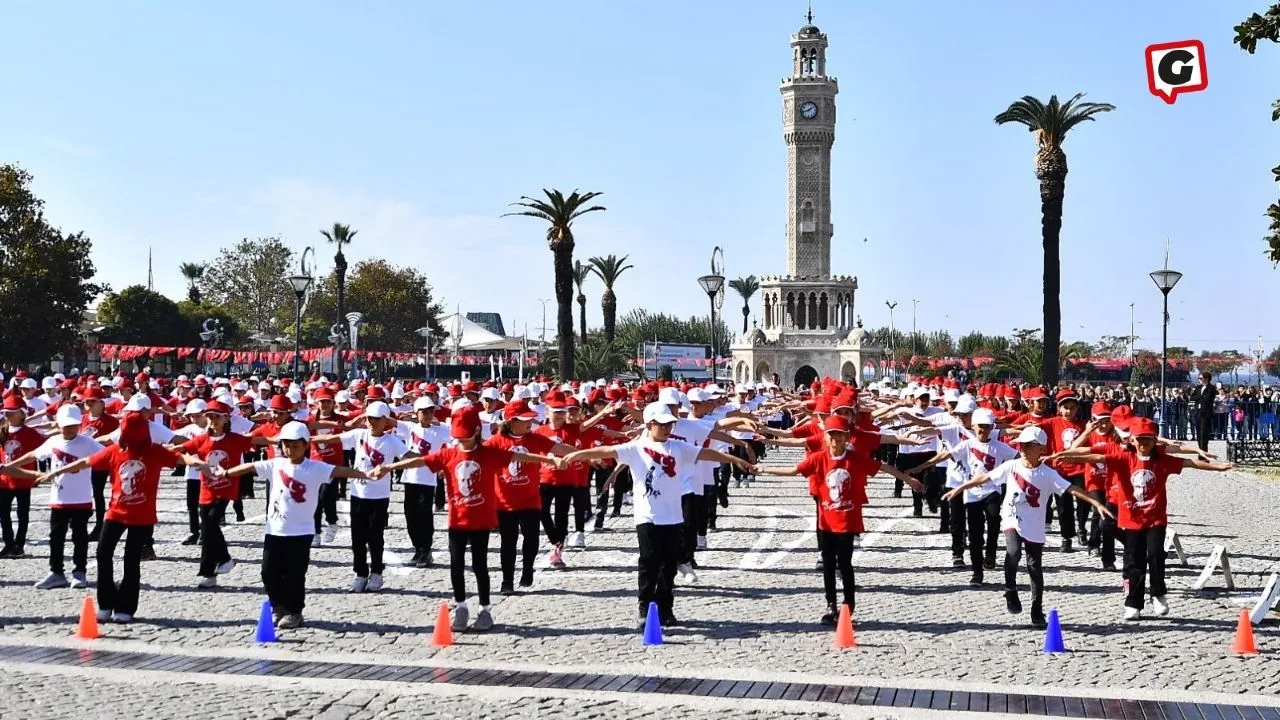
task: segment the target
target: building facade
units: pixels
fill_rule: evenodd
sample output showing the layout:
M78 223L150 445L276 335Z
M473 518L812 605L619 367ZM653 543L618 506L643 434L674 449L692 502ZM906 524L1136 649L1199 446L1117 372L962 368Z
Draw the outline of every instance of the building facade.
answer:
M880 358L880 350L863 343L864 334L855 312L857 278L831 273L831 246L834 230L831 221L831 183L832 149L835 142L837 78L827 75L827 36L815 26L810 21L791 37L792 74L781 82L783 135L787 150L788 195L786 233L787 255L786 275L762 277L760 295L763 306L763 327L755 327L731 345L733 374L735 381L775 381L784 388L808 384L818 377L829 376L860 382L869 363L873 368Z

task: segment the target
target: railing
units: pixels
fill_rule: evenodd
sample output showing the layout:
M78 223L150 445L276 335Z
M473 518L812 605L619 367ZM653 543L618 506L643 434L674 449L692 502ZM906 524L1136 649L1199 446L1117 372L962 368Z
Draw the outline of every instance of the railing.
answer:
M1210 424L1210 439L1234 442L1262 440L1280 441L1280 401L1244 401L1228 400L1216 405ZM1138 399L1132 403L1135 414L1157 420L1168 437L1177 440L1198 440L1199 418L1196 403L1181 399L1167 401L1167 418L1160 418L1160 400Z
M1227 460L1243 466L1265 466L1280 467L1280 441L1270 439L1255 440L1227 441Z

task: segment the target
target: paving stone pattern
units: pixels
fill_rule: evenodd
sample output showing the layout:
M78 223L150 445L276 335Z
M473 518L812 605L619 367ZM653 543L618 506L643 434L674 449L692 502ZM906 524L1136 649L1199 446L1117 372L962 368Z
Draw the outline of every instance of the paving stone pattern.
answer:
M1122 625L1121 576L1103 572L1083 553L1061 554L1055 532L1046 550L1047 608L1059 608L1070 654L1050 657L1039 652L1043 635L1004 610L995 571L984 588L969 588L967 571L950 568L949 537L937 534L937 517L909 518L909 500L891 498L891 479L872 480L865 549L855 555L859 597L855 617L858 650L833 651L830 633L816 622L824 607L811 530L813 509L801 479L762 478L749 489L735 489L701 562L700 582L677 589L676 613L685 624L668 632L665 646L645 648L635 627L635 538L627 517L610 521L610 532L589 535L588 550L567 553L568 571L540 570L533 591L509 599L497 596L497 553L491 555L496 630L490 633L462 633L455 646L440 651L427 644L439 603L450 596L442 532L437 535L437 569L388 568L386 592L349 595L351 557L342 532L337 546L313 550L305 628L286 632L277 648L299 654L360 655L386 662L427 659L552 667L566 664L635 669L700 671L719 668L1064 687L1161 688L1274 695L1280 692L1280 659L1274 618L1256 629L1263 656L1239 660L1228 653L1243 591L1259 592L1266 573L1280 568L1280 536L1274 531L1280 484L1243 473L1215 474L1189 471L1170 484L1171 519L1194 563L1203 562L1214 544L1227 543L1241 594L1225 593L1219 576L1201 593L1187 589L1199 568L1171 568L1170 617ZM147 642L157 652L165 647L248 648L263 596L259 576L261 521L226 526L238 567L214 591L195 589L197 548L177 544L186 534L183 479L165 477L157 531L160 560L143 564L143 589L137 624L103 627L110 638ZM63 639L72 634L84 591L31 589L47 570L47 510L34 514L27 559L0 561L0 637ZM388 541L396 563L408 559L398 488ZM264 504L260 487L247 512L261 517ZM778 453L769 462L795 462L794 453ZM46 502L44 491L36 491L35 506Z

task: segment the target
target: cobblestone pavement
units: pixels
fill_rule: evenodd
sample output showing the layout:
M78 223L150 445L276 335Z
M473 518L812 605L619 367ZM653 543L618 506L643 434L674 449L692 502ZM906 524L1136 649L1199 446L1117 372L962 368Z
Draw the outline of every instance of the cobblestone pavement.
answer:
M767 478L732 492L708 551L700 554L700 581L677 588L676 613L685 624L668 632L665 646L645 648L635 627L635 539L627 518L610 521L609 532L589 534L587 550L567 553L568 571L540 570L532 592L493 600L497 628L489 634L462 633L454 647L438 650L427 643L439 604L449 596L448 569L410 570L399 493L393 498L386 590L380 594L349 595L351 557L343 531L334 546L312 550L305 628L287 632L270 651L276 655L551 668L563 665L621 672L692 674L733 670L908 681L920 685L949 681L983 685L1076 688L1094 691L1136 689L1280 695L1280 637L1274 617L1255 629L1262 656L1241 660L1229 654L1239 608L1280 565L1280 536L1274 531L1280 484L1244 473L1212 474L1189 471L1170 483L1170 519L1191 559L1192 568L1169 567L1171 616L1122 625L1121 578L1082 553L1062 554L1054 531L1046 548L1046 607L1059 609L1070 655L1042 655L1042 634L1005 610L996 572L988 572L986 588L969 588L968 571L951 568L948 537L937 533L937 517L910 518L910 500L891 498L892 481L884 476L872 480L863 549L855 555L859 596L855 621L859 647L854 652L832 650L830 632L816 623L824 608L812 529L812 505L799 478ZM225 528L239 566L214 590L195 589L196 549L178 544L187 533L182 479L166 477L157 529L159 561L144 563L142 599L135 625L103 627L109 642L145 643L149 651L186 650L253 653L252 634L263 595L258 577L263 499L248 500L250 521ZM62 643L73 633L84 590L37 591L30 586L47 572L47 510L34 511L27 558L0 561L0 641ZM1226 592L1219 574L1200 592L1188 589L1215 543L1227 545L1239 592ZM485 705L465 714L505 718L503 707ZM600 716L630 716L629 711L609 710L611 701L600 701ZM574 703L575 715L591 716L593 701ZM437 563L446 562L442 532L437 534ZM793 462L797 456L781 452L769 462ZM36 491L33 507L46 503L45 491ZM489 559L497 591L497 553Z

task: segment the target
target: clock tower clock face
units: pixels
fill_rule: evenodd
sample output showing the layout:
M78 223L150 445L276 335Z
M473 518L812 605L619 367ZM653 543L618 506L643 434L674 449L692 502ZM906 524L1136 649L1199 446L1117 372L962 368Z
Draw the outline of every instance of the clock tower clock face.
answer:
M800 111L803 118L813 120L818 114L818 108L817 104L811 101L806 101L800 105Z

